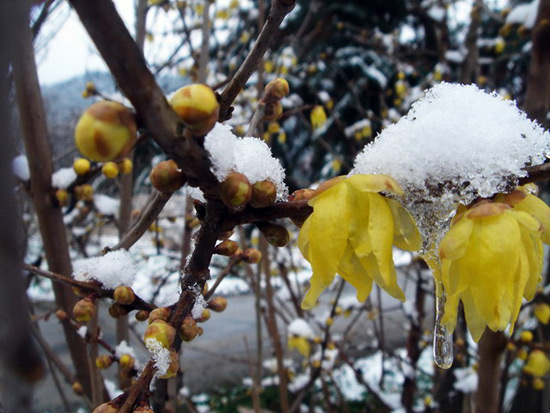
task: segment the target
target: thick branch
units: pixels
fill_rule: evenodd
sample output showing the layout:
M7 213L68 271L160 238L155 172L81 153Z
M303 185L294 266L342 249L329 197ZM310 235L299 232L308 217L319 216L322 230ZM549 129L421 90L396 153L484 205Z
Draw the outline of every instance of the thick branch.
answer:
M220 122L231 118L231 106L235 99L246 83L249 78L256 68L259 62L269 47L270 43L284 18L295 6L295 0L273 0L270 12L259 36L252 49L239 69L229 84L220 96Z

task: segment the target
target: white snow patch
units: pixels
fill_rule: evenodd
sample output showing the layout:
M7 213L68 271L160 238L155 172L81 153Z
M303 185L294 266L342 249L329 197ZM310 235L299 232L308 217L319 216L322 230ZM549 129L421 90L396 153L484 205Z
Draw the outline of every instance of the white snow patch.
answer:
M94 194L94 204L97 210L102 214L106 216L111 216L118 217L120 206L120 201L116 199L103 194Z
M104 384L107 391L111 400L117 397L123 393L123 392L113 381L106 379L104 379Z
M444 8L439 6L432 6L431 8L427 10L427 13L430 18L437 22L442 22L445 18L446 13Z
M115 355L119 358L123 356L124 355L128 355L137 360L135 352L133 348L129 346L125 340L123 340L116 346L115 351Z
M26 155L19 155L12 160L11 166L13 174L22 181L28 181L30 178L30 173L28 161Z
M151 352L154 363L155 371L155 377L162 376L166 374L170 366L171 362L170 352L168 348L163 347L161 343L157 340L153 338L148 338L145 342L147 349Z
M454 388L462 392L467 394L472 393L477 390L478 384L478 376L476 371L471 367L465 368L458 368L454 370L454 374L457 380L454 384Z
M531 29L533 28L535 24L538 11L539 0L535 0L530 3L526 4L521 4L512 9L506 18L506 23L511 24L517 24L524 25L526 28Z
M191 312L192 318L197 319L201 317L204 309L208 306L201 292L197 291L195 293L195 302Z
M205 203L206 203L206 198L205 200L204 194L200 188L186 186L185 189L186 194L191 198L200 202Z
M125 250L117 250L100 257L77 260L73 263L74 272L73 275L76 280L81 281L88 281L95 280L99 282L106 288L113 289L121 285L126 285L130 286L133 283L137 268L129 252Z
M305 319L301 318L296 318L289 324L288 329L288 333L291 335L312 339L315 338L315 334L313 330L309 324Z
M445 52L445 58L447 61L459 64L463 62L465 57L464 53L462 51L458 50L449 50Z
M71 185L75 181L77 177L76 173L72 167L68 168L61 168L52 175L52 185L54 188L65 189Z
M279 161L272 156L271 150L267 144L258 138L250 137L238 138L231 130L231 126L218 123L206 136L204 142L205 149L209 152L212 165L211 170L221 183L232 172L238 172L244 174L252 184L259 181L268 180L276 184L278 199L282 200L286 197L288 190L284 182L285 175L284 170Z
M81 336L83 338L85 338L87 333L87 326L82 326L77 330L77 334Z

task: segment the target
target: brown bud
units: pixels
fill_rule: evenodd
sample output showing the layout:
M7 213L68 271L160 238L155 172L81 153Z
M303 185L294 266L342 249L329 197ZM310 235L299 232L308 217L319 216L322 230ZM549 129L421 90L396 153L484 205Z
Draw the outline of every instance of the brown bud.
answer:
M222 312L226 309L227 305L227 299L223 297L219 296L212 298L208 303L208 308L216 312Z
M172 348L170 348L170 364L165 374L160 376L157 376L161 379L168 379L175 376L177 373L179 369L179 360L178 353ZM134 412L136 411L135 409Z
M144 340L147 345L147 340L154 339L158 341L162 346L166 348L170 348L174 340L175 336L175 329L171 325L166 322L162 320L156 320L147 327L144 336Z
M250 264L254 264L258 263L261 259L262 255L260 251L258 249L254 248L247 248L243 253L243 260L248 263Z
M77 200L86 201L92 201L94 192L92 186L88 184L82 184L84 185L76 186L74 189L75 196Z
M239 173L230 173L221 185L221 198L226 205L230 207L239 207L243 206L250 201L252 193L252 188L246 176Z
M68 315L65 311L61 310L57 310L55 313L56 317L61 321L64 321L68 319Z
M266 104L264 111L263 121L269 122L278 120L282 115L283 111L283 107L280 101L273 101L275 102L270 102Z
M76 381L72 383L72 389L76 395L83 395L84 391L83 387L80 382Z
M135 360L131 355L127 354L123 354L119 359L119 364L121 368L125 370L129 370L133 368L135 364Z
M184 185L185 181L185 177L174 160L167 160L167 161L163 161L154 166L150 174L150 179L153 186L160 192L169 193L176 191Z
M88 292L78 287L73 286L72 289L73 293L78 296L78 297L83 298L87 296L88 296Z
M296 201L309 200L314 196L315 190L307 188L303 189L300 189L295 191L288 197L288 201Z
M198 334L198 336L201 336L204 332L203 328L199 326L197 326Z
M252 185L252 195L250 201L251 206L258 208L265 207L271 205L276 201L277 193L277 189L275 185L270 181L265 180L263 181L258 181Z
M73 308L73 315L76 321L80 323L84 323L90 321L95 313L96 307L94 302L91 298L87 297L82 299L77 302Z
M135 317L136 320L142 322L148 319L150 314L148 311L144 310L141 310L136 312Z
M196 319L197 322L202 323L207 321L211 318L211 314L209 310L207 309L203 309L203 310L200 317Z
M97 368L101 369L105 369L111 366L114 360L114 357L109 355L101 355L96 358L95 363Z
M287 230L283 226L269 222L259 222L255 224L261 232L269 243L277 247L282 247L287 245L290 240L290 236Z
M171 311L170 308L166 307L160 307L153 310L149 313L149 324L150 324L157 320L167 321L169 319Z
M195 339L199 333L199 328L197 325L195 320L191 317L186 317L183 321L180 330L180 334L182 341L189 342Z
M112 318L119 318L119 317L127 315L129 312L129 310L120 304L118 303L114 303L108 308L109 313Z
M268 83L265 88L265 99L268 100L274 99L279 101L289 94L289 84L285 79L281 78L276 78Z
M238 249L238 243L234 241L230 240L225 240L216 246L214 250L214 253L225 256L231 256L231 255L235 254Z
M104 403L100 405L93 410L93 413L117 413L119 412L119 408L115 406L112 402L107 402L109 403Z
M66 189L58 189L55 194L55 196L60 207L64 207L68 205L68 193Z
M133 303L135 299L135 295L133 290L131 287L122 285L116 288L113 293L113 299L118 303L124 305L128 305Z

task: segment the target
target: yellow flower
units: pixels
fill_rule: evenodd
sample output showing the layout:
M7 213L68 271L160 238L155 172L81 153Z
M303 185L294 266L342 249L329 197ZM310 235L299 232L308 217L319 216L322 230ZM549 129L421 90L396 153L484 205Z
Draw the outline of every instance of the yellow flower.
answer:
M534 310L534 314L541 324L547 325L549 323L550 319L550 306L546 303L540 303L535 306Z
M534 349L529 355L526 365L523 370L527 373L532 375L536 377L542 377L550 372L550 361L544 352L540 350Z
M309 342L307 338L299 336L289 336L287 345L289 350L297 349L296 350L305 357L308 358L310 354L311 347Z
M319 187L309 203L313 208L313 212L304 223L299 235L298 244L303 255L312 265L313 275L310 282L310 288L302 303L302 307L308 309L313 307L322 291L331 284L336 272L356 288L358 301L364 302L371 291L373 280L391 295L401 300L406 298L396 282L396 271L393 263L392 246L412 251L420 248L421 237L411 216L399 203L380 194L383 191L401 195L402 191L396 181L385 175L355 175L348 178L338 177L326 182Z
M321 128L327 121L327 117L323 107L321 106L315 106L312 110L310 116L311 123L314 130Z
M455 327L459 299L463 302L466 321L473 338L477 343L487 326L493 331L504 330L510 324L511 334L521 306L522 297L531 300L535 293L536 287L541 278L543 252L541 238L541 224L531 214L503 203L485 201L474 205L471 209L457 213L439 247L439 253L441 261L441 271L435 271L436 278L443 283L447 296L442 322L452 332Z

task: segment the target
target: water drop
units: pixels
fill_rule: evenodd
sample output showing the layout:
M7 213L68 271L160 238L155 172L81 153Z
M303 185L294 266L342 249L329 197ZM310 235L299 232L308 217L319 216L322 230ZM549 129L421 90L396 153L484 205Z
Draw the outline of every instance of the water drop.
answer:
M453 362L453 343L452 336L447 329L441 322L444 314L444 308L446 299L446 295L442 283L436 281L436 314L434 330L433 353L434 361L439 368L444 369L450 368Z

